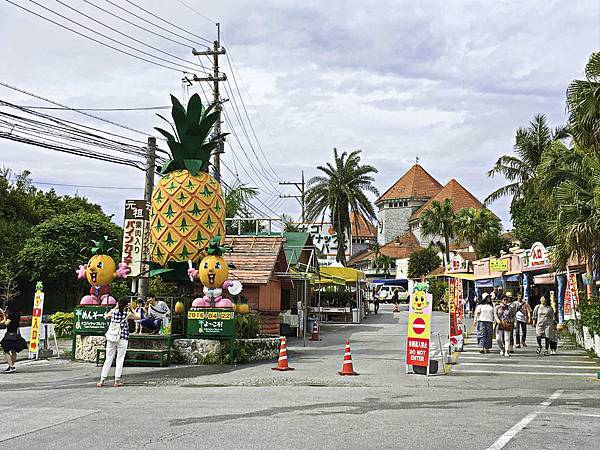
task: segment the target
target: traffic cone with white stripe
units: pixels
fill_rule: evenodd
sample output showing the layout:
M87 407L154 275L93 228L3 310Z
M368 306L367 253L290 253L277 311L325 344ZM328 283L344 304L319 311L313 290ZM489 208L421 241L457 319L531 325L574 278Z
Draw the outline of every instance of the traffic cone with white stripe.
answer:
M349 340L346 340L344 356L343 361L342 371L338 372L339 375L360 375L354 371L353 367L353 363L351 353Z
M317 321L315 320L313 324L310 340L311 341L319 341L321 340L319 334L319 327Z
M273 370L282 371L294 370L294 368L289 367L288 364L287 352L286 343L286 338L281 336L280 352L277 367L271 369Z

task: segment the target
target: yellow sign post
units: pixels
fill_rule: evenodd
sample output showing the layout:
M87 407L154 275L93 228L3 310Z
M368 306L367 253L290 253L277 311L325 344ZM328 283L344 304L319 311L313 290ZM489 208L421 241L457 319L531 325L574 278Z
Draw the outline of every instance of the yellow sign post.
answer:
M31 331L29 346L29 358L37 358L39 351L39 341L44 301L44 294L41 283L37 283L36 290L34 297Z

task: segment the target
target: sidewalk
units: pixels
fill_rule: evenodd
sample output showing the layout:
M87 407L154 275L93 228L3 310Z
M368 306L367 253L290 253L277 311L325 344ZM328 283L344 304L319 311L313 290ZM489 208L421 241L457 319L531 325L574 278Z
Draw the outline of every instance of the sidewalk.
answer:
M514 352L510 357L500 356L496 341L494 340L492 352L488 354L480 354L477 345L476 332L468 337L463 352L459 353L457 363L451 367L451 374L463 376L482 374L491 376L510 375L516 375L528 377L562 377L595 378L600 370L600 361L596 358L590 358L585 351L576 347L565 340L559 340L557 355L543 356L543 349L540 355L536 354L537 344L534 327L528 327L526 344L525 348L514 348Z

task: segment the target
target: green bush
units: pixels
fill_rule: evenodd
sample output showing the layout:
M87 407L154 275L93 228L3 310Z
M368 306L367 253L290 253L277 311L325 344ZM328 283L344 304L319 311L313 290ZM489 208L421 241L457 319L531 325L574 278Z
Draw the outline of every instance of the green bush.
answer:
M446 293L448 285L448 282L438 279L431 279L429 282L429 291L432 295L433 305L432 304L433 310L437 311L442 310L442 303L444 306L444 310L447 303L447 297Z
M236 339L246 339L255 338L259 334L260 330L259 320L257 315L249 313L250 314L240 314L236 315L235 334Z
M73 330L74 314L73 312L57 312L51 315L51 320L54 325L54 330L57 337L62 338L71 336Z
M587 327L591 333L600 336L600 299L595 297L587 301L582 301L579 306L579 310L581 314L581 321L582 325Z

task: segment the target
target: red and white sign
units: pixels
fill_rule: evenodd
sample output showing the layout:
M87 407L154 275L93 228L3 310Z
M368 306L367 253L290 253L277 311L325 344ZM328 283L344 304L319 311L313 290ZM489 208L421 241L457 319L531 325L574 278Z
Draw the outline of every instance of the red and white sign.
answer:
M426 324L423 318L419 317L417 317L413 322L412 327L413 325L413 332L419 335L421 335L426 329Z
M549 257L549 253L545 246L541 242L537 242L532 245L531 249L524 251L522 258L522 271L535 270L549 268L551 264Z
M127 200L125 204L125 214L123 232L123 254L122 259L128 266L130 270L128 277L135 277L139 276L148 277L148 266L146 262L149 260L149 254L148 243L150 235L149 228L149 219L150 203L143 200Z
M407 365L420 366L426 367L428 365L429 357L429 339L419 338L409 338L407 346L407 354L406 363Z
M34 297L34 301L32 314L32 318L31 333L29 345L29 358L37 358L39 351L39 342L44 302L44 294L41 290L37 290Z

